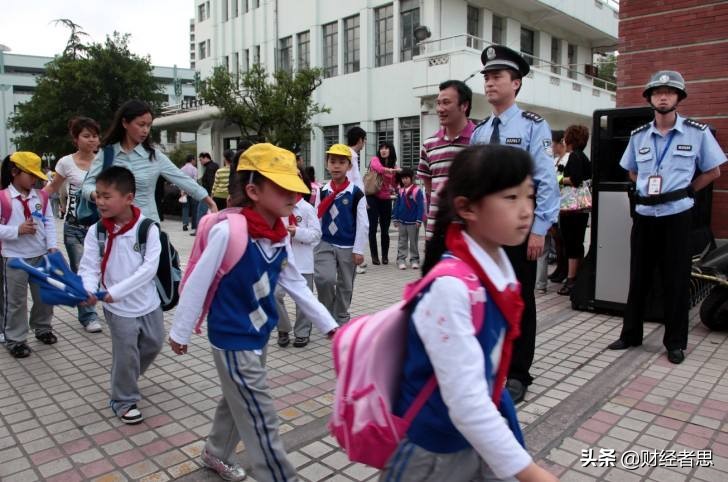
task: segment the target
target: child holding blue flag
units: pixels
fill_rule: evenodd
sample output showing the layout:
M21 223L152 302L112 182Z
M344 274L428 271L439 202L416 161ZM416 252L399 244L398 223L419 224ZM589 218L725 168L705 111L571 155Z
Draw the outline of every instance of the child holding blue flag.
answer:
M138 244L137 232L140 224L145 218L134 204L136 185L134 176L128 169L114 165L98 174L96 181L96 203L102 221L91 226L85 238L83 255L78 272L89 295L88 305L98 302L94 294L99 285L107 292L103 299L104 314L112 339L111 396L109 405L124 424L138 424L144 419L137 405L141 398L138 386L138 379L152 363L161 349L165 336L161 303L154 281L159 263L161 248L158 225L154 224L149 228L146 245L143 254ZM105 228L106 234L104 241L100 241L98 235L99 224Z
M29 319L27 309L27 293L29 280L27 272L9 267L7 262L13 258L23 258L28 264L37 265L41 260L43 255L57 250L56 234L52 211L49 206L47 194L33 188L38 180L46 181L48 177L41 171L41 159L37 154L30 152L17 152L4 159L0 173L0 183L3 189L0 193L0 239L2 243L3 275L5 285L2 329L7 349L14 358L26 358L32 353L27 343L28 323L35 333L35 337L43 343L48 345L57 343L57 337L53 334L51 324L53 308L42 302L38 285L30 284L33 303Z

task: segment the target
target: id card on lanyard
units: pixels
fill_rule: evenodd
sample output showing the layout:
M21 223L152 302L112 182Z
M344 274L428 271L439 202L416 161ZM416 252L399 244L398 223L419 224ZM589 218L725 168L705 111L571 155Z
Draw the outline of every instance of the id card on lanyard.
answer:
M657 143L654 137L653 138L654 151L656 156L656 160L654 168L655 174L648 177L647 193L649 196L661 194L662 188L662 176L657 173L661 164L669 149L675 134L675 130L673 129L668 136L663 150L660 154L657 148Z

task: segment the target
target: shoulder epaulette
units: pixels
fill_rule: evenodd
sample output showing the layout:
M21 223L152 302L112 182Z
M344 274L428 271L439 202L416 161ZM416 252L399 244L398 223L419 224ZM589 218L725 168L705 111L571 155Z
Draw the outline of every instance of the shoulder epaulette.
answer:
M523 111L522 114L523 117L530 120L539 123L537 122L541 122L545 119L543 117L536 113L528 111Z
M709 125L689 118L685 118L683 123L701 130L705 130L708 126Z
M631 131L631 135L635 135L635 134L640 132L646 129L648 129L651 124L651 122L650 122L634 129Z
M476 125L476 128L481 126L488 122L488 121L490 118L490 116L488 116Z

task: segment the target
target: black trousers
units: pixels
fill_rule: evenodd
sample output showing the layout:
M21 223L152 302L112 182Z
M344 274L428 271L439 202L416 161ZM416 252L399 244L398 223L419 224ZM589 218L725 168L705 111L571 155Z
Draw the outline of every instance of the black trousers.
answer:
M663 300L665 331L663 338L663 343L667 350L678 349L686 349L688 333L689 297L689 285L691 266L689 239L692 223L692 211L688 210L678 214L660 217L634 215L631 236L630 286L620 339L628 343L641 343L643 338L643 316L647 296L653 280L661 280L664 296ZM659 271L659 276L654 278L655 270Z
M565 249L566 257L572 259L580 259L584 257L584 239L589 217L589 213L562 213L559 218L559 225L562 234Z
M388 256L390 242L389 229L391 221L392 211L392 203L390 199L381 199L371 195L366 197L368 209L367 210L369 222L369 245L372 258L379 258L376 239L377 227L379 225L381 232L381 249L383 258L387 258Z
M513 352L508 378L513 378L519 380L525 385L531 385L533 378L528 374L533 361L535 349L536 327L535 283L536 279L537 264L536 260L527 260L527 254L528 238L524 243L518 246L504 248L513 267L515 274L521 285L522 296L524 303L524 309L521 322L521 336L514 341Z

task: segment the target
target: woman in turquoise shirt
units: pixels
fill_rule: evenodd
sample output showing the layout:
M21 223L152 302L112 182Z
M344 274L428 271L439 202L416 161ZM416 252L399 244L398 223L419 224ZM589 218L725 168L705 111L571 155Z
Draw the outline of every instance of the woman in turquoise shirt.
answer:
M202 187L173 164L166 155L152 146L149 136L153 118L150 106L144 102L137 100L130 100L123 104L117 111L111 126L104 137L103 145L113 145L114 156L112 165L122 166L134 173L136 184L135 204L141 209L143 215L159 222L160 218L156 206L154 194L157 181L160 175L195 199L206 203L212 212L216 212L217 208L213 200ZM82 187L83 196L94 201L96 178L103 166L103 150L100 150L90 168Z

